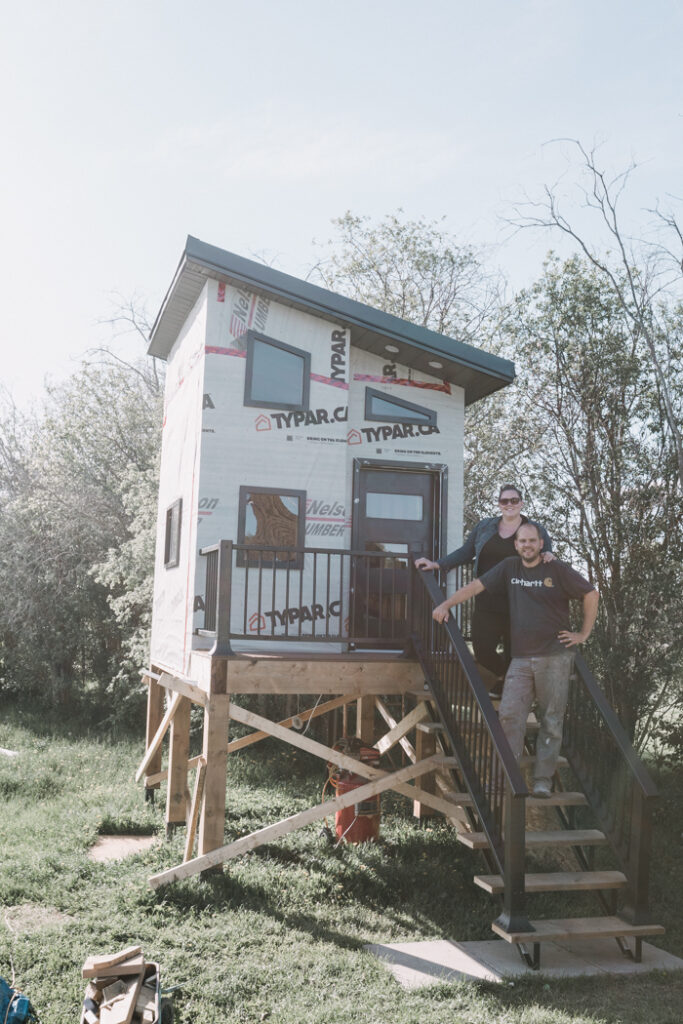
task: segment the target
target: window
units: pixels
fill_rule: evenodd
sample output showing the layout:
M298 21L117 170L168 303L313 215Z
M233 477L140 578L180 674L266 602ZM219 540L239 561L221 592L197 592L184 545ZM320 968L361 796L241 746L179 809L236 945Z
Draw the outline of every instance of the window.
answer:
M175 567L179 564L180 554L180 545L182 510L182 499L179 498L168 508L166 514L164 560L165 569Z
M406 400L389 395L371 388L366 388L365 397L365 419L377 421L414 424L436 425L437 419L436 412Z
M419 494L370 492L369 490L366 494L366 505L365 514L367 518L410 521L421 521L424 517L424 509L423 496Z
M310 353L249 330L247 338L247 353L244 404L248 406L297 410L308 409L310 384Z
M252 546L255 552L238 551L237 566L258 565L301 569L304 555L290 552L292 548L303 548L305 540L305 513L306 491L242 486L240 490L238 521L238 544ZM282 550L271 550L282 544Z

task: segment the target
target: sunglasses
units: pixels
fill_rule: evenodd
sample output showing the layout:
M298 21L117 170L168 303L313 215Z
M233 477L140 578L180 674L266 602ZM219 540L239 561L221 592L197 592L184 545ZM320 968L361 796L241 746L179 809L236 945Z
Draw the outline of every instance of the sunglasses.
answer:
M521 503L521 498L516 497L514 498L499 498L499 504L505 506L511 506L516 505Z

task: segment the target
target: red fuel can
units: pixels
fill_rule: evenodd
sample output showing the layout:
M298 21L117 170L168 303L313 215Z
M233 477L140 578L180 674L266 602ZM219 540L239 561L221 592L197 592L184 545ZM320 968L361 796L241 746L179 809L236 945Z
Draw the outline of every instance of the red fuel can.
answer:
M375 842L379 840L380 818L380 794L335 812L335 830L338 840L350 843ZM367 784L367 780L356 774L340 770L330 777L337 795L342 795Z

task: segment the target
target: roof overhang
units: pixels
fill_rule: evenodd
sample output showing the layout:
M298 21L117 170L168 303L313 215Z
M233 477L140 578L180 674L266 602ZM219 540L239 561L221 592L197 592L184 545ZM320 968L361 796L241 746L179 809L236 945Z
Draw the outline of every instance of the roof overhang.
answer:
M245 288L351 329L352 344L392 362L396 362L463 388L467 405L510 384L515 376L514 364L470 345L437 333L259 263L207 244L189 235L185 249L174 277L150 333L149 355L163 359L167 357L208 278ZM394 346L399 351L387 353L386 344Z

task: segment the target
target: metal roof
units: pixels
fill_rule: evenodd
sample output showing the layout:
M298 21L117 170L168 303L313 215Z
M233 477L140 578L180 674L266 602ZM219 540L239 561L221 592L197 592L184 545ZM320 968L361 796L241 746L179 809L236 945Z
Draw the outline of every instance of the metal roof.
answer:
M172 282L162 304L150 334L149 354L165 360L208 278L244 287L351 329L351 343L392 362L397 362L434 377L448 381L464 389L467 405L508 385L515 377L514 363L453 339L256 262L188 236L185 249ZM386 352L387 343L396 347L398 352ZM441 367L430 366L434 362L440 363Z

